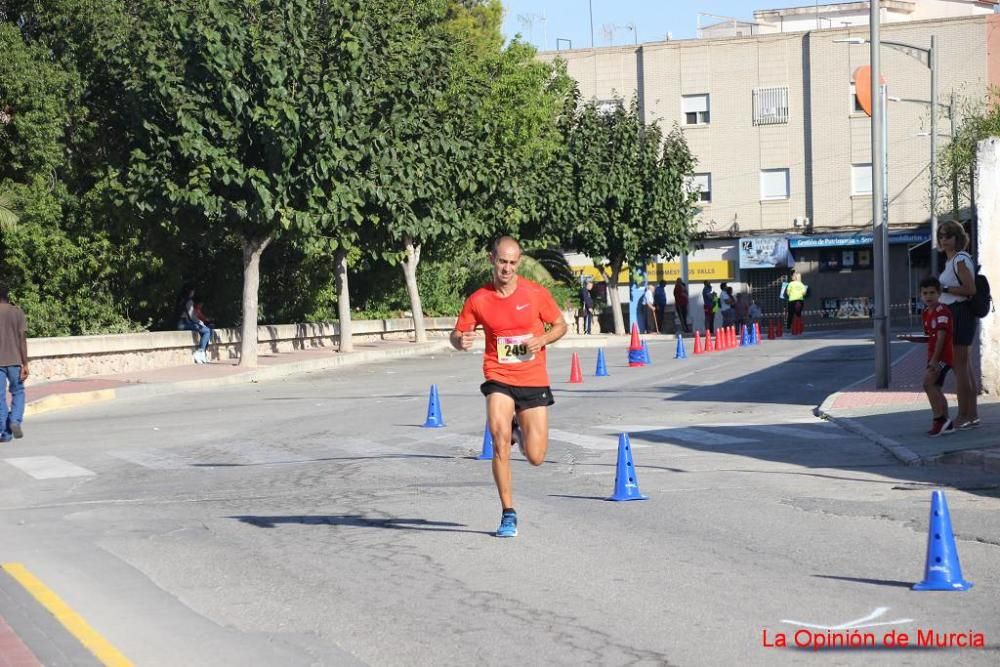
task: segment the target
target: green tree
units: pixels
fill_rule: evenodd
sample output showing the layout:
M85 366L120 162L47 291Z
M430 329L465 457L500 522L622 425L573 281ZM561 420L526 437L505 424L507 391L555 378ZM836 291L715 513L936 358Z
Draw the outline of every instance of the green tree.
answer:
M950 192L951 202L937 202L940 209L950 203L953 217L958 220L961 200L969 201L969 207L974 206L972 188L977 161L977 147L979 142L986 138L1000 136L1000 88L993 87L982 99L970 100L960 103L953 100L952 104L961 104L961 108L954 111L961 119L950 143L942 150L939 159L938 182L940 197L947 197Z
M135 68L129 88L135 107L145 110L135 129L138 146L132 151L125 185L139 211L161 221L186 239L207 245L229 236L240 240L243 267L241 365L256 366L260 256L277 237L315 233L329 223L322 217L330 199L340 196L329 168L340 156L328 150L315 150L311 142L329 126L316 126L317 119L340 118L341 73L361 51L357 38L350 30L358 21L359 0L316 3L309 0L184 0L168 4L148 3L135 25L132 60ZM327 39L327 49L316 48Z
M389 261L401 264L415 324L417 342L426 340L423 311L416 273L424 251L463 235L482 234L483 221L472 214L475 193L487 178L480 141L482 128L470 123L464 112L477 104L477 85L455 85L455 42L445 30L447 0L379 0L368 5L369 16L383 27L380 77L373 87L379 120L373 132L365 207L367 242Z
M32 337L133 330L113 289L124 261L116 239L100 222L87 215L87 195L93 181L83 177L78 149L90 116L86 103L86 88L72 62L58 56L37 29L38 15L26 4L18 14L20 26L12 22L8 6L0 12L0 106L0 193L7 199L7 223L11 223L10 211L17 211L17 224L3 224L0 240L0 270L11 293L26 312Z
M560 200L552 203L558 207L553 215L556 232L567 245L592 257L607 259L606 276L617 335L625 333L618 290L618 276L627 262L639 262L655 255L673 256L685 250L692 234L698 194L689 187L695 162L682 133L676 126L665 137L657 124L645 125L640 118L637 102L634 98L628 106L620 102L611 109L600 108L592 101L572 111L564 126L567 132L565 153L552 170L564 180L560 187L554 188Z

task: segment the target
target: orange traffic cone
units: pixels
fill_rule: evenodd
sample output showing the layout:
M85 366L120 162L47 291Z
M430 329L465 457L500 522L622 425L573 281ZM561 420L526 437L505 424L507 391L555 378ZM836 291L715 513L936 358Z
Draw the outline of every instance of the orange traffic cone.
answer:
M575 351L572 355L570 381L570 383L582 383L583 379L579 356Z
M769 319L768 324L768 329L767 340L775 340L775 334L774 321Z
M776 324L776 337L779 338L783 337L784 324L780 318L778 318Z
M711 330L706 330L705 339L705 352L715 352L715 347L712 335Z
M628 355L629 367L640 367L644 366L644 355L641 341L639 335L637 324L632 323L631 338Z
M699 331L695 331L694 343L693 354L700 354L704 353L704 350L701 337Z

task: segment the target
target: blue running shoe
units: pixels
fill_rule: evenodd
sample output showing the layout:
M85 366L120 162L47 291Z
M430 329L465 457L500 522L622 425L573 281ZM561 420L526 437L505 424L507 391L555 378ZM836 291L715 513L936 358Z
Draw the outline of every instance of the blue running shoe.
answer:
M496 533L496 537L513 537L517 536L517 516L515 512L504 512L501 517L501 521Z

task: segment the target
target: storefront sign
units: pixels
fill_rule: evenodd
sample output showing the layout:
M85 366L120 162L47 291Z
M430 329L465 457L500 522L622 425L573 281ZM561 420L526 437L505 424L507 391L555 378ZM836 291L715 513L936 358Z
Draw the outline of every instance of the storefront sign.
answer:
M793 249L837 247L871 246L873 237L871 232L846 235L824 235L792 237L788 239L789 247ZM930 231L918 231L914 232L889 232L889 244L918 244L928 241L930 237Z
M744 269L785 268L790 267L789 256L789 240L785 237L753 237L739 239L739 268Z
M721 281L730 280L734 277L731 268L731 262L723 260L719 261L689 262L688 267L688 283L701 282L706 280L713 281ZM650 282L657 282L661 280L673 282L682 275L680 263L670 262L671 263L649 264L648 269Z
M720 261L689 262L688 267L689 282L716 281L733 280L732 262L722 260ZM647 265L647 274L649 282L654 283L661 281L674 282L681 274L681 266L679 262L651 263ZM599 269L592 266L572 266L573 273L580 276L589 276L596 282L604 282L606 277ZM630 271L623 268L619 276L619 285L629 285Z

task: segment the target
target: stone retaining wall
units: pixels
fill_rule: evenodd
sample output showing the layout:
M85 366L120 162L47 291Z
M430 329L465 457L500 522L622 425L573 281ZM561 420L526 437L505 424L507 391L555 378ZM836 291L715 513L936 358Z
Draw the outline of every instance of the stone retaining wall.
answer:
M28 349L32 381L41 382L93 375L124 373L193 363L191 356L199 337L191 331L163 331L128 334L43 338L28 339ZM335 322L272 325L258 326L258 344L261 354L320 348L337 349L339 336L339 324ZM414 330L412 317L381 320L362 320L352 322L352 338L358 342L381 340L411 340ZM213 360L237 359L239 355L240 329L215 329L208 353ZM453 329L456 318L425 318L428 335L432 337L445 335Z

